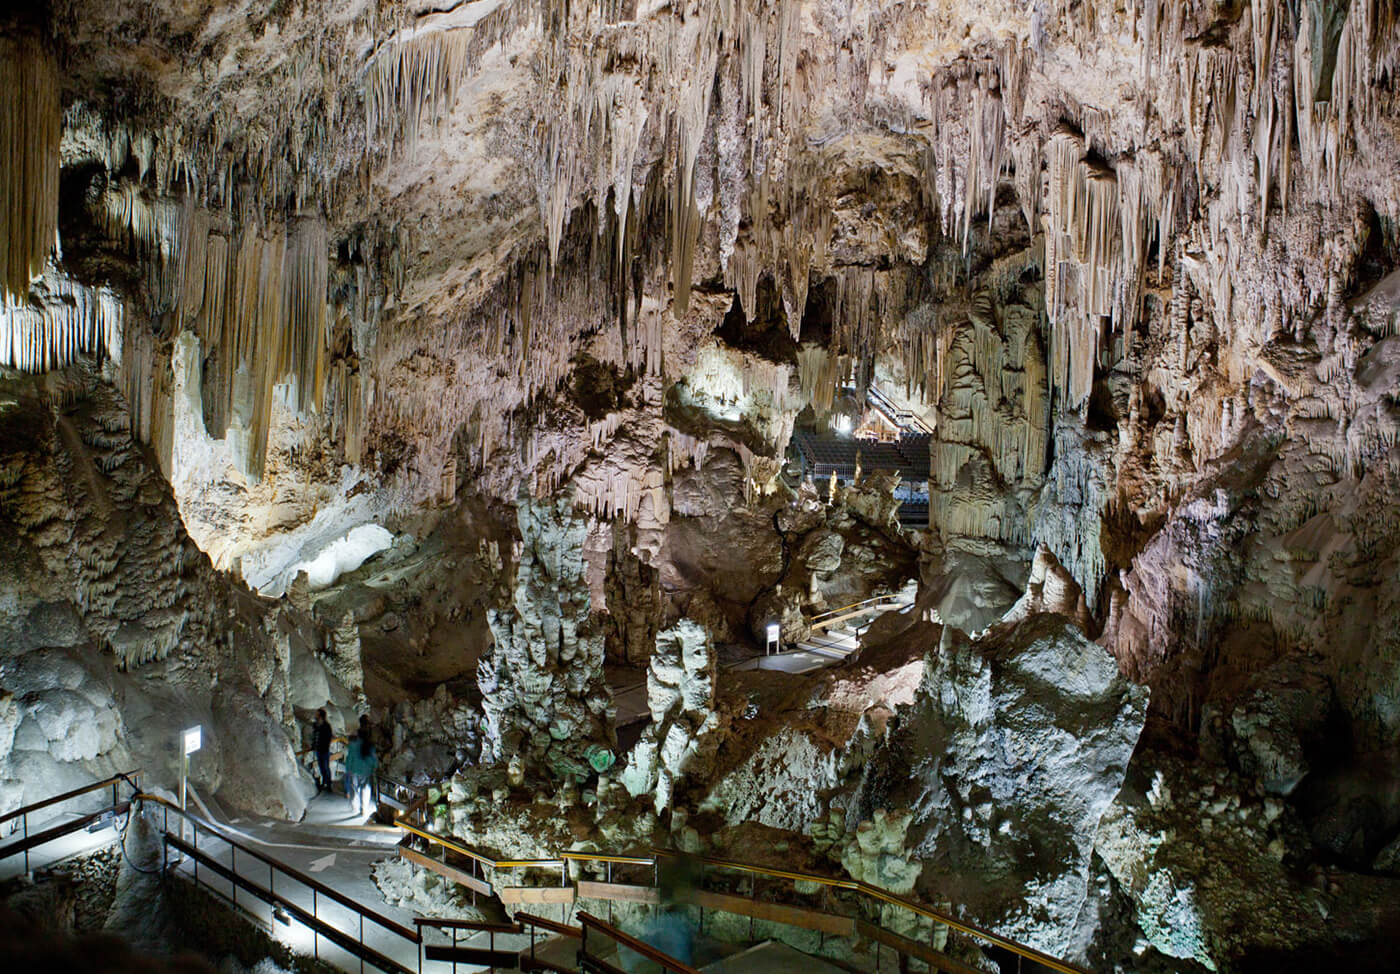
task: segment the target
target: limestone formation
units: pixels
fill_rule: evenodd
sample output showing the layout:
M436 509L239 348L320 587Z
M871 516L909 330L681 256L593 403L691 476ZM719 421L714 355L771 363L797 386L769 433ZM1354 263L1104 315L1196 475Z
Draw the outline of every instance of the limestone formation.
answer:
M192 782L232 806L297 817L311 792L310 779L300 774L293 753L300 720L335 698L348 712L354 699L316 657L330 636L294 611L263 605L216 573L184 532L171 493L131 435L125 410L108 387L81 371L65 386L5 384L3 485L0 489L0 518L12 547L0 566L7 598L0 610L0 677L7 692L0 769L7 804L36 801L103 775L140 768L153 777L173 773L177 734L192 722L206 726L204 749L193 767Z
M522 757L533 771L548 771L559 778L588 776L590 767L584 750L592 743L615 749L611 700L602 678L604 652L603 635L590 616L590 599L582 553L587 521L574 514L568 497L555 502L533 503L524 499L518 504L520 545L510 608L490 611L493 650L481 659L477 669L484 719L481 759L487 763Z
M657 807L693 813L673 833L693 847L722 827L802 831L840 804L852 824L904 806L914 812L902 845L918 895L1104 970L1245 969L1291 954L1356 967L1397 947L1382 910L1349 909L1353 889L1388 903L1400 817L1400 168L1400 11L1388 0L984 0L679 0L669 3L302 0L226 5L167 0L52 0L0 12L0 769L0 808L136 761L169 778L171 732L191 718L208 728L195 782L245 807L297 816L307 792L291 754L316 706L346 724L367 710L390 729L389 765L425 784L476 774L475 792L433 803L448 827L520 850L652 841ZM816 614L901 588L917 577L917 605L865 628L856 654L805 674L739 670L778 622L784 643L809 637ZM928 441L928 484L865 464L875 447L829 441L903 433ZM609 693L640 681L647 666L657 697L622 768ZM862 457L860 472L804 477L796 433ZM1179 786L1215 789L1203 815ZM1247 821L1210 807L1238 793Z
M1004 932L1060 956L1070 947L1069 936L1088 893L1095 830L1117 794L1146 715L1147 691L1122 679L1112 658L1061 616L1037 615L1024 622L996 627L974 643L945 627L939 645L928 650L920 693L862 775L847 815L903 801L913 812L908 855L923 866L919 890L948 899Z
M647 703L651 721L632 750L620 780L631 796L649 795L658 813L671 806L678 781L700 763L708 743L704 738L717 726L714 704L716 672L714 650L708 633L694 620L682 619L677 625L658 634L655 650L650 659L647 677Z

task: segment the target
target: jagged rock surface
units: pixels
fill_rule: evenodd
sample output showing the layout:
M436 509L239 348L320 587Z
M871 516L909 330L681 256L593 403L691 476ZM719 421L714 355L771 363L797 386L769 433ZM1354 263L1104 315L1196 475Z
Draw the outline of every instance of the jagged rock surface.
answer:
M590 615L590 597L582 554L588 522L574 513L569 497L553 502L532 503L524 499L518 506L520 547L510 609L489 612L494 645L477 666L484 721L481 759L493 763L519 757L535 768L548 768L560 776L586 776L590 763L586 751L591 746L615 751L611 698L603 680L604 638Z
M862 772L853 810L907 803L914 813L909 855L922 863L921 891L951 900L969 915L1058 956L1068 951L1070 931L1087 896L1094 831L1117 793L1146 716L1147 691L1122 679L1112 658L1061 616L1042 615L994 629L974 643L945 627L939 646L929 650L918 698L902 713L899 727Z
M192 767L192 781L235 806L296 818L312 789L292 755L298 723L317 707L343 708L348 717L355 698L322 661L331 636L298 612L265 604L216 573L184 532L170 490L131 435L124 406L103 383L80 371L36 385L5 382L0 417L0 518L11 546L0 565L6 597L0 605L0 680L7 693L0 707L0 760L7 808L43 798L112 773L142 768L151 776L173 781L176 735L189 724L205 725L204 748Z

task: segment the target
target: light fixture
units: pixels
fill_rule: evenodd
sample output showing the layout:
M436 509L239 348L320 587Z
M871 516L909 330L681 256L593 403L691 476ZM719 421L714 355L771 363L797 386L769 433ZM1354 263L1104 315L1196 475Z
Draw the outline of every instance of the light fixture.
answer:
M180 807L183 813L187 808L187 784L190 755L197 752L202 747L202 725L195 725L184 730L181 736L182 751L181 760L180 796ZM184 836L184 820L182 816L181 836Z
M771 654L779 651L780 635L780 626L778 622L771 622L766 626L767 644L767 653Z
M272 913L273 919L286 926L290 926L291 922L290 916L285 912L280 904L275 904Z

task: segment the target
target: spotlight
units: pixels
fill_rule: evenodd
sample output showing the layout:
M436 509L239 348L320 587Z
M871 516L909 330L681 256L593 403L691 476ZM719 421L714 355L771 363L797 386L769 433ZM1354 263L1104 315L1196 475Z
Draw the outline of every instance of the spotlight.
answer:
M272 914L273 919L286 926L290 926L291 922L291 918L283 909L280 904L274 906Z

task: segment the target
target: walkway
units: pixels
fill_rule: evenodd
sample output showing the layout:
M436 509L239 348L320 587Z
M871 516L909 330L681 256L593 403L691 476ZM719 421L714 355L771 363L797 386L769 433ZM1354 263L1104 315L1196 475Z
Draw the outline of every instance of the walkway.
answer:
M469 974L492 969L488 965L432 960L426 948L453 944L453 934L427 924L411 909L388 905L374 882L371 869L375 862L397 857L397 844L404 834L396 828L363 824L342 795L320 794L313 799L302 822L291 823L251 816L225 817L213 802L197 801L203 818L218 827L194 826L183 837L200 854L172 865L174 871L214 892L290 948L347 971L372 970ZM530 946L529 934L459 930L455 945L516 953ZM347 940L361 944L386 963L367 960L315 929L294 909L333 927ZM158 826L168 818L170 832L180 835L175 816L156 806L146 814ZM263 891L282 901L275 911Z
M0 825L48 813L63 803L105 801L120 820L138 812L153 832L125 831L127 854L187 877L212 892L288 946L347 971L381 970L393 974L438 974L505 969L572 972L576 955L589 971L614 971L634 951L667 971L694 974L707 970L740 974L799 969L818 974L825 963L776 944L744 948L696 937L699 968L670 958L651 945L578 908L584 902L651 904L660 902L659 878L677 853L661 850L632 855L561 851L548 860L500 861L428 830L423 796L401 811L393 829L350 822L342 796L319 796L305 822L293 824L251 816L233 818L191 792L197 811L183 812L168 793L137 792L124 774L0 817ZM976 973L926 942L941 925L1065 974L1083 974L1082 970L961 919L853 879L701 856L689 859L700 875L680 900L698 914L697 931L704 934L706 912L760 921L852 940L878 968L882 949L954 974ZM509 924L417 917L410 910L387 905L372 880L371 865L390 856L400 856L516 908L563 911L561 921L517 911ZM0 862L103 819L100 807L23 839L0 843ZM876 907L904 912L898 929L925 931L907 936L864 918ZM541 948L526 957L534 932ZM569 862L577 863L578 875L570 878ZM717 949L699 951L706 940Z
M859 649L859 638L883 613L906 610L914 601L913 592L905 591L894 595L878 597L819 616L814 622L812 634L789 649L776 653L753 656L721 665L721 669L736 671L757 670L773 670L795 675L804 675L845 661ZM625 687L613 693L617 727L624 727L650 717L647 702L647 684L643 681Z

